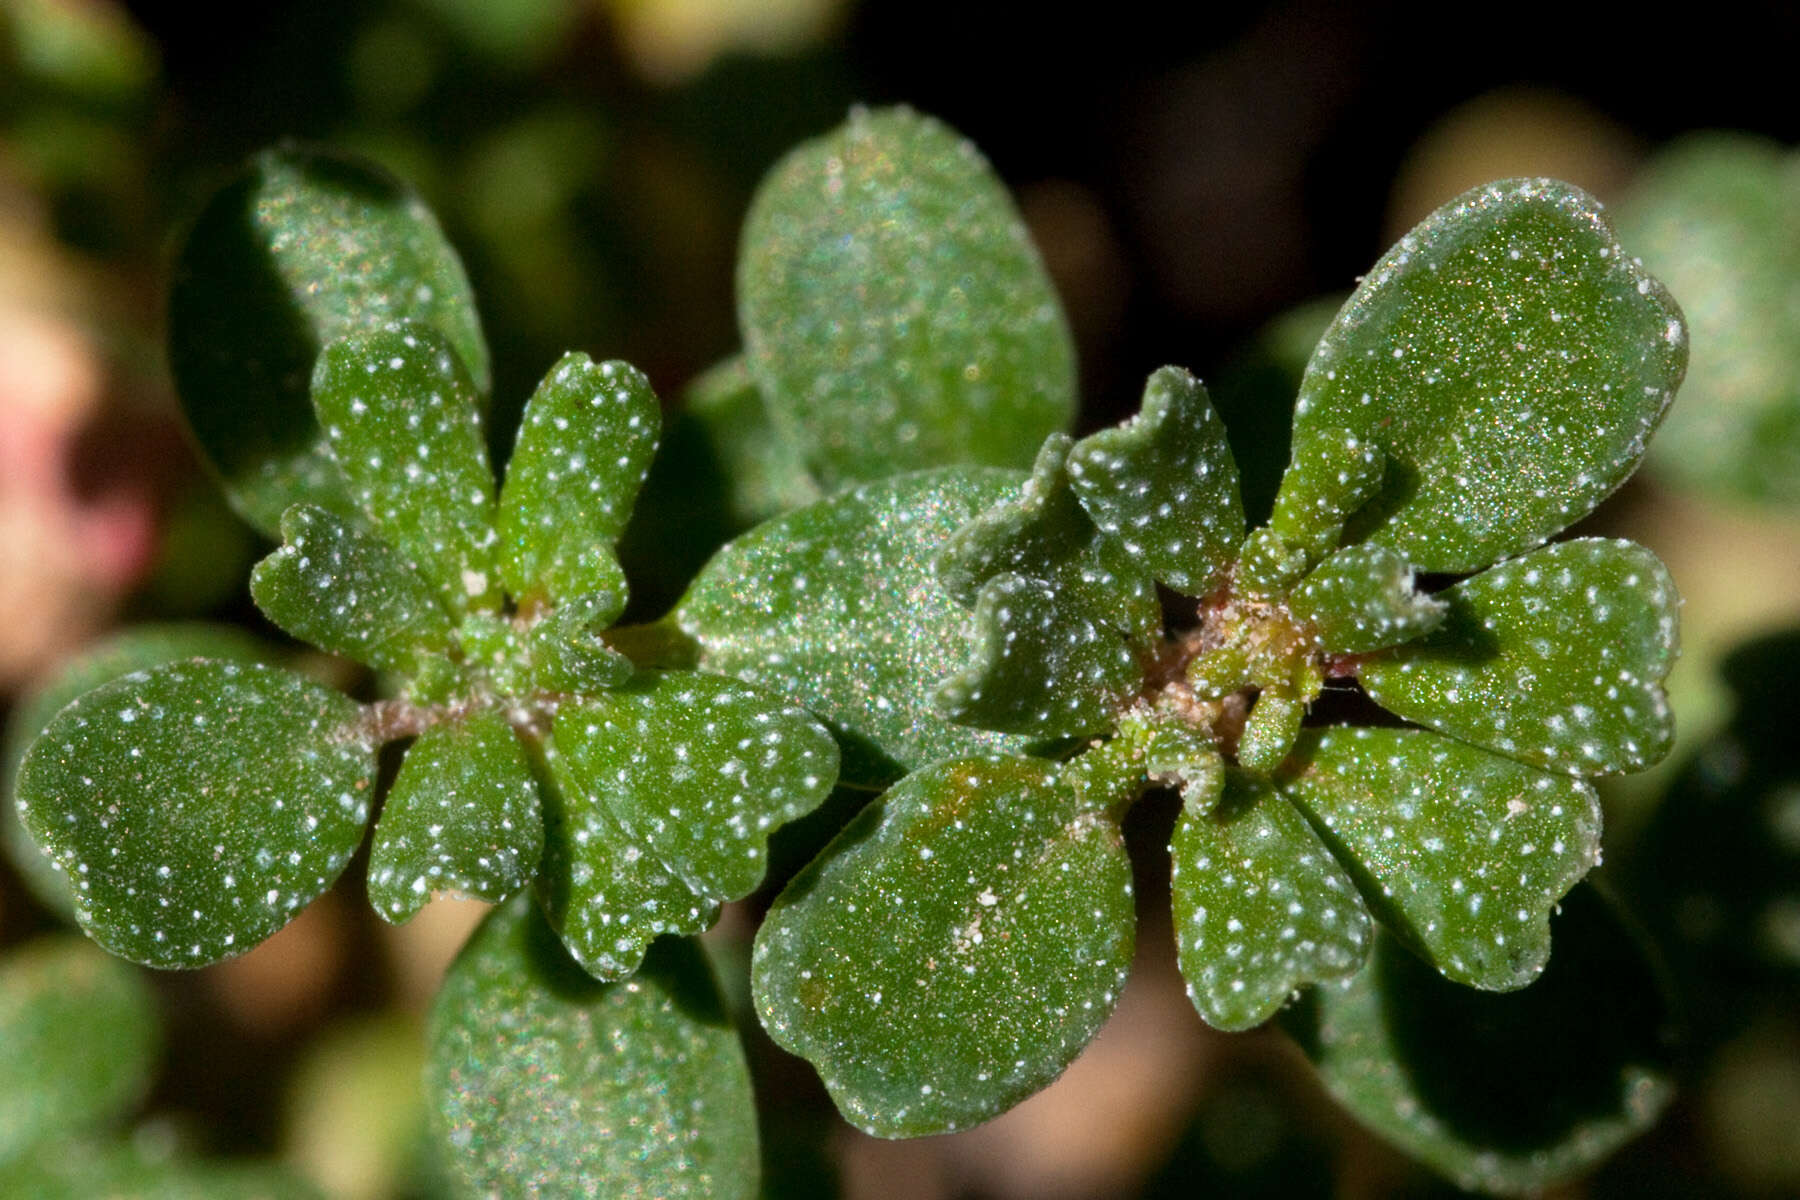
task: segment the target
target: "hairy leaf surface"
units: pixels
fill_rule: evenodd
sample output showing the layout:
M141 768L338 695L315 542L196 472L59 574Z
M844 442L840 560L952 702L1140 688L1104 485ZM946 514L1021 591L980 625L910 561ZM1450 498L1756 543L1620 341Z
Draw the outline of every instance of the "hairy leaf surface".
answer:
M1376 544L1349 547L1327 558L1294 590L1287 603L1293 615L1310 625L1321 649L1330 654L1366 653L1420 637L1443 623L1447 606L1442 599L1418 592L1413 568L1397 553Z

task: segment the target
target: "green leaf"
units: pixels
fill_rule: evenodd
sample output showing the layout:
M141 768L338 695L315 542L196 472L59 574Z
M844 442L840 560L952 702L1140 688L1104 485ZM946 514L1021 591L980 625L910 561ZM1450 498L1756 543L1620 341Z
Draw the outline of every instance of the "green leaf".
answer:
M585 976L524 896L488 917L453 965L430 1013L428 1083L434 1141L466 1194L751 1200L758 1188L758 1141L747 1064L703 956L692 942L665 940L632 980L605 985Z
M414 570L435 585L451 613L499 606L502 584L496 569L493 484L474 389L450 344L432 328L416 324L399 324L338 339L321 353L313 378L313 399L333 455L357 503L382 537L394 545Z
M0 1194L46 1200L195 1200L322 1200L320 1191L291 1169L268 1161L197 1158L169 1151L169 1147L159 1144L153 1128L149 1137L130 1140L77 1137L35 1147L31 1153L0 1168Z
M726 522L737 530L818 500L822 494L800 458L799 447L782 436L742 355L728 359L692 381L684 394L681 413L716 461L725 487Z
M155 998L141 974L76 935L45 936L11 952L0 963L0 1165L13 1160L39 1143L108 1125L126 1115L145 1096L161 1050Z
M636 671L631 659L609 647L599 632L619 615L622 593L601 593L573 597L562 602L530 627L526 638L533 665L533 684L544 690L582 693L618 687Z
M988 469L950 468L869 484L764 524L722 549L702 572L673 614L682 629L700 644L699 665L795 699L846 734L844 778L886 782L904 770L933 760L1019 746L1020 739L952 724L936 711L931 698L942 679L967 663L974 618L939 584L933 562L957 528L1017 487L1019 474Z
M1660 980L1634 935L1590 887L1571 892L1557 921L1558 954L1531 988L1500 995L1469 990L1442 979L1390 937L1378 937L1369 965L1351 981L1317 989L1314 1004L1295 1012L1297 1033L1330 1092L1369 1128L1466 1188L1502 1194L1535 1194L1588 1170L1654 1122L1673 1095L1670 1017Z
M1246 529L1238 472L1225 432L1200 381L1178 367L1164 367L1148 380L1139 414L1124 425L1095 433L1074 444L1067 467L1076 493L1098 527L1116 538L1156 579L1187 595L1202 596L1224 581Z
M1049 585L1063 619L1090 621L1134 642L1147 642L1161 632L1161 611L1150 571L1117 539L1099 529L1083 507L1071 483L1068 461L1073 442L1066 435L1056 434L1046 440L1020 493L1005 496L956 532L938 558L938 575L949 592L966 606L976 606L984 585L997 576L1014 573Z
M1271 1017L1301 984L1343 978L1355 973L1367 956L1372 924L1352 882L1305 819L1265 778L1227 767L1222 794L1188 791L1170 846L1173 910L1179 965L1195 1008L1213 1027L1233 1031L1251 1028Z
M877 1136L900 1137L948 1132L994 1116L1054 1080L1087 1043L1114 1006L1133 954L1134 922L1130 865L1117 824L1083 802L1081 791L1052 764L1013 756L937 763L909 776L861 814L777 899L756 939L752 982L759 1015L776 1042L814 1063L838 1107L854 1125Z
M751 371L776 423L827 487L955 462L1025 467L1031 449L1073 417L1076 381L1072 341L1052 284L1004 187L972 145L935 120L902 108L853 112L845 126L795 149L766 177L747 215L737 276L740 323Z
M625 527L655 451L661 408L645 376L627 363L611 361L596 365L584 354L568 354L550 372L527 403L501 495L498 522L501 570L514 597L524 599L542 595L559 600L592 593L617 593L622 611L626 581L612 547Z
M941 684L934 699L941 712L962 724L1043 739L1108 732L1143 686L1144 668L1132 646L1113 629L1100 626L1077 608L1063 602L1052 584L1006 573L990 579L981 590L975 613L972 664Z
M1443 624L1447 608L1445 600L1418 592L1413 568L1397 553L1380 545L1360 545L1336 552L1319 565L1288 598L1288 609L1294 616L1311 626L1319 647L1327 654L1337 655L1366 653L1419 638Z
M1671 409L1666 432L1651 448L1650 465L1668 478L1730 498L1789 505L1800 504L1800 238L1800 157L1778 143L1742 133L1691 134L1658 153L1636 180L1619 213L1619 226L1633 249L1679 298L1692 329L1693 353L1680 404Z
M1300 555L1305 562L1315 562L1340 544L1346 520L1378 494L1384 482L1387 458L1378 445L1358 432L1297 421L1293 437L1293 448L1267 529L1278 545Z
M1632 472L1683 375L1688 341L1680 313L1665 291L1620 247L1594 199L1570 185L1548 180L1512 180L1472 190L1433 213L1378 262L1323 337L1303 380L1293 426L1298 447L1314 429L1344 430L1378 446L1388 461L1384 488L1352 523L1350 540L1371 540L1395 549L1421 571L1469 571L1534 546L1589 512ZM1309 512L1323 474L1296 473L1285 479L1277 509Z
M347 332L397 320L426 321L444 332L485 393L489 377L488 356L466 275L437 223L414 191L371 164L317 149L290 146L262 153L208 204L185 239L175 269L169 312L170 360L181 401L198 443L219 473L235 508L267 535L274 536L281 516L296 501L320 503L345 516L355 512L324 444L308 393L315 360L323 346Z
M829 733L809 716L733 679L694 672L644 673L619 689L565 702L556 715L555 736L570 778L610 812L631 839L657 856L689 889L715 900L737 899L755 889L765 875L768 832L818 807L835 783L838 753Z
M244 662L267 661L272 657L270 647L232 627L194 623L141 625L107 637L61 665L55 673L19 699L6 726L0 777L5 782L0 805L0 842L21 877L41 904L73 923L73 899L68 880L31 838L20 821L15 806L17 771L30 743L62 708L88 691L123 675L180 659L206 657Z
M388 542L361 531L322 507L297 503L282 517L281 530L285 545L256 565L249 586L259 609L284 631L317 647L386 671L411 672L422 653L448 651L455 635L450 620L428 584Z
M433 895L452 894L498 903L522 888L533 875L543 850L543 820L535 782L525 753L506 718L490 710L478 710L427 729L408 750L375 827L368 874L368 895L375 912L396 923L410 919Z
M609 980L629 978L638 968L651 941L664 934L689 935L706 931L718 917L719 903L701 897L675 877L656 856L645 851L618 822L604 798L575 779L554 741L545 745L545 765L552 783L544 789L545 849L534 887L545 915L571 955L594 977Z
M1666 569L1652 553L1630 542L1584 538L1549 546L1476 575L1439 594L1450 608L1438 632L1365 661L1358 676L1369 694L1389 710L1462 740L1546 768L1585 776L1642 770L1665 756L1673 742L1673 718L1661 683L1677 657L1677 594Z
M1422 952L1448 979L1479 988L1505 991L1523 987L1537 978L1550 954L1548 913L1600 858L1600 810L1594 791L1580 779L1547 774L1421 730L1357 728L1308 732L1293 756L1293 771L1277 782L1283 794L1309 816L1349 870L1378 919Z
M343 695L275 668L201 659L133 673L88 693L56 716L25 757L18 784L21 815L28 830L75 884L77 919L101 945L128 959L158 967L197 967L246 951L275 931L332 883L362 838L375 776L375 745L358 724L362 709Z

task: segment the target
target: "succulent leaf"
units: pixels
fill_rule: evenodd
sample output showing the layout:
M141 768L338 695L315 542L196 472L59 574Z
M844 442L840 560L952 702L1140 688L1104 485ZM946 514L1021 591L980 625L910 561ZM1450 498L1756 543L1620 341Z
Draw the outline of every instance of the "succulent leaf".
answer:
M244 952L277 930L335 880L362 839L375 778L375 743L358 728L361 707L340 694L278 669L200 658L133 673L88 693L56 716L26 756L18 782L20 813L28 829L75 885L76 917L95 939L121 957L158 967L197 967Z
M838 751L829 734L808 715L734 679L693 672L643 672L621 688L565 702L556 716L555 736L570 778L605 805L632 840L657 856L688 888L715 900L736 899L753 891L765 875L768 832L814 809L828 795L837 775Z
M704 958L692 942L664 941L633 980L607 984L588 978L569 958L525 896L490 915L453 965L431 1011L428 1081L433 1138L464 1192L469 1195L660 1196L676 1200L750 1200L758 1193L758 1141L747 1065Z
M1621 249L1597 202L1576 187L1550 180L1512 180L1471 190L1433 213L1379 261L1323 337L1302 382L1294 426L1297 447L1317 428L1344 430L1378 446L1388 461L1383 491L1351 521L1349 540L1387 544L1422 571L1470 571L1533 547L1586 514L1632 472L1684 373L1688 338L1680 313L1663 288ZM1276 508L1301 514L1311 512L1329 473L1304 471L1285 478Z
M1291 454L1268 526L1269 532L1313 563L1339 545L1346 521L1379 493L1384 482L1387 458L1378 444L1358 432L1311 423L1296 423Z
M603 980L626 979L636 972L651 942L662 934L689 935L703 932L718 919L719 902L696 895L653 854L645 851L615 818L605 798L573 777L565 759L552 741L544 747L545 768L551 782L544 788L545 850L534 885L543 912L568 951L590 975Z
M1200 382L1182 368L1164 367L1149 377L1139 414L1124 425L1093 434L1076 443L1068 458L1068 472L1082 504L1100 529L1120 540L1128 554L1142 562L1156 579L1181 592L1200 597L1223 581L1246 530L1238 472L1225 432Z
M533 666L533 684L547 691L584 693L616 687L628 680L636 670L630 658L609 647L598 632L617 618L622 608L623 593L603 592L573 597L563 601L529 628L527 639Z
M618 594L622 608L626 582L613 548L628 521L655 451L660 424L660 406L643 373L623 362L594 363L584 354L568 354L548 374L527 403L501 493L499 508L500 568L513 595L521 599L541 595L560 600L603 591Z
M60 935L41 938L9 952L0 965L0 1167L4 1167L37 1144L101 1128L125 1116L147 1090L160 1052L155 996L139 972L104 953L80 936Z
M942 683L936 694L937 708L952 720L975 727L1045 739L1107 732L1142 685L1145 671L1131 645L1114 630L1097 624L1079 609L1062 602L1050 583L1005 573L989 579L980 592L974 619L972 664Z
M1314 569L1287 599L1291 614L1310 625L1319 646L1328 655L1364 654L1422 637L1443 623L1447 609L1446 601L1417 591L1413 569L1398 553L1379 545L1358 545L1336 552Z
M355 500L379 534L399 551L409 566L434 585L451 613L499 606L502 583L495 565L494 493L474 388L449 342L429 326L407 323L345 336L325 347L313 375L313 400L333 456Z
M1222 794L1188 790L1171 842L1171 886L1178 959L1190 999L1207 1023L1224 1030L1249 1029L1271 1017L1301 984L1349 977L1363 964L1371 939L1371 922L1353 884L1304 817L1264 777L1226 767Z
M998 756L937 763L909 776L861 814L777 899L756 939L752 982L758 1014L776 1042L813 1062L841 1111L857 1126L878 1136L905 1137L953 1131L995 1115L1052 1081L1082 1049L1112 1009L1125 978L1134 945L1131 869L1117 824L1093 808L1055 765L1027 758Z
M845 126L794 149L765 179L746 218L738 270L739 320L752 373L778 426L828 488L954 462L1023 467L1027 448L1067 425L1073 413L1076 381L1072 340L1051 282L1003 185L973 146L936 120L899 108L853 112Z
M455 635L449 616L430 586L387 541L360 530L328 510L315 505L297 504L280 521L284 545L255 566L250 581L251 594L264 614L284 631L317 647L379 669L405 672L416 668L420 654L448 650Z
M859 782L886 782L907 768L944 758L1018 746L1020 738L955 725L935 710L932 697L943 678L966 664L974 618L940 586L933 563L940 549L961 525L1018 487L1018 473L966 467L911 474L857 488L764 524L723 548L702 571L674 613L680 627L699 644L699 666L793 698L836 726L845 740L844 777Z
M417 320L441 329L484 393L489 379L488 354L466 275L454 250L416 192L372 164L321 150L289 146L263 153L209 203L186 238L176 265L169 311L170 361L185 414L203 451L216 467L235 508L264 533L274 537L282 515L293 502L317 502L346 517L356 512L327 451L308 393L315 360L324 346L345 333L392 321Z
M1354 979L1317 988L1312 1004L1293 1011L1295 1032L1333 1096L1375 1132L1470 1190L1534 1196L1589 1169L1653 1123L1673 1095L1670 1013L1657 972L1632 934L1591 887L1571 892L1556 920L1557 955L1532 987L1505 995L1476 991L1446 981L1385 933L1379 934L1368 965Z
M1307 732L1294 755L1295 769L1278 780L1282 794L1304 811L1344 862L1378 919L1420 951L1448 979L1478 988L1509 991L1533 982L1550 956L1549 913L1600 858L1600 810L1594 791L1581 780L1542 772L1425 731L1359 728Z
M378 914L396 923L412 918L434 895L450 894L499 903L521 889L533 875L544 848L543 819L536 786L525 753L507 720L497 712L480 710L429 728L410 746L375 827L368 871L368 898Z
M1650 551L1627 541L1583 539L1549 545L1466 580L1440 594L1449 611L1436 633L1366 660L1358 675L1368 693L1389 710L1454 737L1547 769L1589 776L1639 770L1663 758L1673 742L1673 718L1661 683L1677 657L1677 594L1666 569Z

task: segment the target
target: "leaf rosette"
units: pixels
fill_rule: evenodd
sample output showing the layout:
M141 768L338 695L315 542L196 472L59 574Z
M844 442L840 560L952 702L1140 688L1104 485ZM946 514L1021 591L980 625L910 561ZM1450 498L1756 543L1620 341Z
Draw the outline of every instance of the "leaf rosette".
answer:
M1554 180L1514 180L1471 191L1431 215L1376 265L1321 339L1300 385L1289 463L1268 525L1247 530L1236 463L1204 387L1177 367L1152 375L1137 418L1079 440L1053 433L1029 473L942 467L830 497L757 528L709 563L674 614L704 665L770 684L823 713L871 759L911 772L784 891L757 941L756 1005L775 1040L816 1063L841 1109L863 1128L894 1137L939 1132L994 1115L1062 1071L1117 993L1111 974L1065 1003L1039 1004L1038 978L1073 983L1128 948L1131 917L1103 863L1124 809L1152 785L1178 787L1184 802L1171 847L1177 953L1197 1012L1223 1030L1260 1025L1306 986L1359 980L1378 937L1449 981L1496 993L1526 987L1546 969L1552 911L1601 856L1596 778L1644 768L1668 752L1673 729L1662 683L1676 654L1676 594L1665 568L1642 546L1599 537L1547 544L1631 475L1684 374L1687 337L1679 309L1618 242L1593 198ZM1375 724L1323 725L1310 712L1326 690L1357 692L1391 714ZM1192 627L1166 629L1157 589L1191 596ZM768 610L746 602L765 578L786 591ZM1581 1152L1543 1156L1565 1173ZM968 970L1006 984L965 986Z

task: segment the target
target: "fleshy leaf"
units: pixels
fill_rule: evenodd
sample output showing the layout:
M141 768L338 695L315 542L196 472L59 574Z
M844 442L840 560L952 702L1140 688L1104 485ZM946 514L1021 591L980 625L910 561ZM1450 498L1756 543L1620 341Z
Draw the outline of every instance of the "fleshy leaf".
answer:
M570 954L594 977L610 980L629 978L638 968L652 940L664 934L690 935L705 931L717 918L720 904L697 895L673 875L661 861L638 845L616 820L604 798L572 778L564 757L552 741L545 746L545 760L553 785L544 789L545 853L534 883L544 913Z
M476 393L449 343L438 332L419 324L402 324L346 336L332 343L321 353L313 378L313 399L333 456L349 485L350 493L378 532L399 550L409 566L437 587L441 598L453 613L498 605L502 591L495 561L493 480L480 427Z
M1692 329L1693 353L1681 403L1670 410L1667 431L1651 446L1650 465L1671 479L1735 499L1800 505L1800 237L1800 155L1773 141L1741 133L1692 134L1658 153L1639 175L1618 214L1619 226L1634 251L1679 297Z
M1081 502L1100 529L1120 539L1128 553L1143 563L1156 579L1187 595L1203 596L1224 580L1246 528L1238 472L1225 432L1200 382L1182 368L1164 367L1149 377L1139 414L1121 427L1101 431L1079 441L1069 455L1068 472Z
M1076 382L1072 341L1052 284L1004 187L972 145L942 124L906 109L855 110L847 124L794 150L766 177L746 218L738 270L739 320L752 372L776 422L824 485L837 486L954 462L1024 467L1032 447L1072 419Z
M688 888L715 900L737 899L755 889L765 873L768 832L818 807L835 783L838 751L828 732L804 712L733 679L694 672L644 672L620 688L564 703L556 717L555 736L570 778L604 805L636 844L655 854Z
M1044 739L1106 732L1143 684L1144 669L1131 645L1114 632L1061 602L1050 584L1009 573L991 578L981 591L975 614L971 665L942 683L936 694L936 705L951 719L967 725Z
M636 671L631 659L608 646L598 632L617 618L622 607L623 594L606 592L576 596L560 603L531 627L528 636L535 686L552 691L587 692L615 687L625 682Z
M169 311L170 362L186 416L239 512L271 537L288 506L301 501L322 504L345 516L355 512L323 442L308 393L315 360L323 347L345 333L396 320L421 320L442 330L485 393L489 377L488 354L463 266L427 208L412 190L370 163L314 149L289 146L263 153L209 203L188 235L176 265Z
M1300 553L1306 561L1313 563L1339 545L1345 522L1380 491L1385 477L1386 457L1378 445L1357 432L1310 423L1295 429L1291 455L1267 530L1280 544Z
M666 1197L670 1200L749 1200L758 1194L758 1141L747 1065L704 958L691 942L666 940L631 980L605 985L582 974L525 896L488 917L452 966L430 1014L428 1088L434 1141L467 1195Z
M107 955L77 935L45 937L10 952L0 965L0 1165L14 1159L38 1143L100 1128L120 1118L142 1099L157 1063L160 1042L155 998L140 972Z
M357 726L361 707L338 693L275 668L200 659L133 673L90 692L57 715L25 757L18 784L21 815L28 829L74 883L77 919L101 945L128 959L158 967L198 967L245 951L278 929L336 879L363 836L375 775L375 746Z
M1259 775L1227 768L1222 797L1201 792L1187 794L1170 844L1174 925L1179 963L1191 1002L1210 1025L1230 1031L1248 1029L1270 1018L1303 983L1343 978L1355 972L1366 957L1371 936L1370 919L1352 883L1307 821Z
M1534 1194L1581 1174L1652 1124L1673 1095L1670 1015L1659 977L1632 933L1590 887L1571 892L1556 920L1557 953L1539 981L1525 990L1498 995L1464 988L1443 979L1386 934L1378 936L1368 967L1351 980L1318 988L1311 1003L1294 1011L1292 1026L1330 1092L1369 1128L1467 1188L1502 1194Z
M361 531L324 508L300 503L289 509L280 522L285 545L257 564L250 581L251 594L264 614L286 632L315 646L380 669L405 672L415 667L420 653L448 650L454 634L448 615L427 583L388 542Z
M613 548L626 524L656 448L660 419L659 403L643 373L623 362L594 363L584 354L567 354L548 375L527 403L501 495L498 522L501 570L516 599L544 595L559 600L585 594L615 592L623 598L625 579Z
M0 773L5 788L0 794L0 843L38 901L73 923L73 902L69 882L52 860L34 842L19 819L15 803L17 770L30 743L62 708L85 693L122 675L181 659L205 657L243 662L270 661L272 650L252 636L230 626L195 624L140 625L102 639L62 665L50 678L20 698L7 723Z
M696 378L684 393L681 413L716 458L726 489L726 518L739 529L818 500L821 492L800 459L798 449L777 430L764 399L742 356L734 356Z
M494 711L477 711L427 729L408 750L375 827L369 865L367 894L376 912L394 923L410 919L433 895L452 894L498 903L522 888L534 872L543 851L543 820L536 786L525 753L507 720Z
M777 1043L813 1061L838 1107L854 1125L878 1136L901 1137L947 1132L992 1117L1055 1079L1095 1033L1114 1005L1132 956L1134 924L1130 865L1117 824L1083 803L1079 789L1052 764L1017 756L937 763L909 776L861 814L778 898L756 938L752 983L759 1016Z
M1450 607L1442 627L1432 635L1365 661L1358 676L1369 694L1390 711L1460 739L1542 767L1586 776L1639 770L1663 758L1673 742L1673 718L1661 684L1677 654L1677 595L1667 571L1652 553L1628 541L1585 539L1551 545L1463 581L1439 595Z
M968 606L975 606L987 581L1004 574L1017 574L1044 583L1052 590L1060 619L1085 619L1134 642L1147 642L1161 630L1161 612L1150 572L1119 540L1100 530L1084 509L1071 484L1068 461L1073 442L1064 434L1048 437L1021 492L1007 496L955 533L938 559L938 575L949 593Z
M939 584L933 562L944 543L967 521L1018 487L1019 474L983 468L952 468L901 476L844 493L764 524L722 549L708 564L674 613L681 629L700 644L699 666L734 676L800 702L846 734L844 776L861 782L888 781L904 770L938 759L1019 746L1018 738L954 725L936 711L931 698L942 679L967 663L974 618Z
M1584 781L1543 772L1424 731L1358 728L1308 732L1293 754L1294 772L1278 781L1283 794L1307 813L1346 865L1378 919L1420 950L1449 980L1488 990L1520 989L1537 978L1550 954L1548 913L1599 859L1601 818L1597 797Z
M1631 474L1683 375L1688 341L1680 313L1665 291L1620 247L1594 199L1570 185L1548 180L1512 180L1469 191L1433 213L1378 262L1323 337L1301 385L1294 426L1297 447L1313 429L1343 430L1375 444L1388 460L1384 488L1351 522L1349 541L1368 539L1396 549L1421 571L1469 571L1535 546L1587 513ZM1277 509L1309 512L1323 473L1285 478Z
M1328 557L1299 585L1287 600L1291 614L1310 625L1321 649L1328 654L1364 654L1423 636L1443 623L1447 607L1443 600L1417 591L1412 567L1396 552L1379 545L1351 546Z

